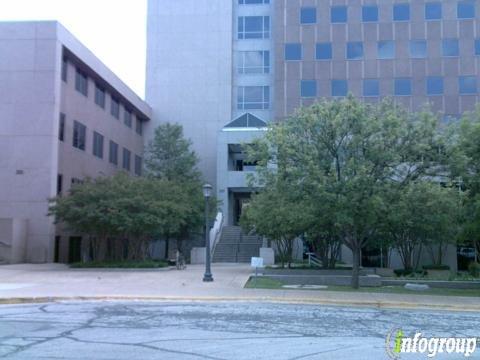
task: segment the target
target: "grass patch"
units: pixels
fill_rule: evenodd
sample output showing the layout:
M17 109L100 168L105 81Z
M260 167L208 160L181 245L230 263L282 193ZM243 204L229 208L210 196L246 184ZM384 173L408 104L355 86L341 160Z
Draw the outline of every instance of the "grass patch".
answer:
M259 277L255 279L255 277L251 277L247 282L245 285L245 288L252 288L273 289L281 289L283 284L282 282L266 277Z
M381 293L400 294L423 295L453 296L457 296L480 297L480 289L455 289L433 288L423 291L414 291L406 289L401 286L364 287L356 290L348 286L328 286L328 289L293 289L293 290L322 291L356 292L357 293ZM277 289L292 290L289 288L283 288L283 282L266 277L260 277L256 280L252 276L245 285L245 288Z
M152 268L161 268L169 266L166 261L156 260L146 260L144 261L97 261L72 263L70 266L72 268L119 268L124 269L129 268L137 269Z

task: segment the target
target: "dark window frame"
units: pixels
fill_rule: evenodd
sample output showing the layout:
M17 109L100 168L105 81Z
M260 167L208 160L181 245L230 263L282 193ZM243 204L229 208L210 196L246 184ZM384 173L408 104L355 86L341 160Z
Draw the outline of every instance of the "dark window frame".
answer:
M92 143L93 149L93 155L99 158L99 159L103 159L104 151L104 136L96 131L94 131L93 134L93 145Z
M73 136L72 143L73 147L83 151L87 150L86 149L87 136L86 131L87 129L85 125L80 122L76 120L74 120L73 132Z
M78 68L76 69L75 84L75 89L80 93L86 97L88 97L88 78L87 74Z

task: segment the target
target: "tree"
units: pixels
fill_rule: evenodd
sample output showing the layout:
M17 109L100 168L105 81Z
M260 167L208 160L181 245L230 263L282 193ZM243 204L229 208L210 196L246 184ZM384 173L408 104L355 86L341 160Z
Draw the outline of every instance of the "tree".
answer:
M144 158L146 171L147 176L174 181L184 182L193 180L198 181L200 178L200 174L197 168L198 163L198 159L194 151L190 149L192 142L184 138L182 126L178 124L164 123L155 128L153 140L147 145Z
M192 222L192 210L190 194L184 191L184 187L180 184L172 181L137 177L132 177L123 172L111 177L102 177L94 179L88 179L85 183L73 187L70 194L64 197L58 197L51 200L50 215L54 215L57 222L65 223L72 232L89 235L93 249L93 256L95 260L103 260L104 254L101 250L108 238L125 239L129 247L128 257L132 259L143 260L148 256L149 244L153 238L167 234L177 234Z
M386 195L387 203L382 221L385 231L385 236L389 242L398 252L406 270L416 270L423 249L429 250L433 265L441 265L447 245L455 242L458 234L460 215L460 197L457 190L442 186L438 183L422 180L410 183L403 187L395 187Z
M450 155L450 171L453 179L457 181L457 185L464 193L464 221L461 236L461 240L468 245L472 244L476 250L477 254L476 258L480 259L480 142L478 141L480 134L480 107L477 107L475 111L464 114L460 122L451 124L449 130L447 147Z
M248 150L250 158L258 160L259 168L257 181L268 189L279 179L287 184L284 189L303 192L307 198L311 188L329 194L335 214L334 218L318 210L319 223L333 223L330 236L340 236L343 243L351 249L353 257L352 287L358 288L361 249L377 236L379 219L384 205L384 187L391 183L405 184L425 176L434 176L438 170L441 153L439 149L441 137L437 134L437 118L427 111L411 115L390 101L385 101L377 105L371 105L360 102L350 96L340 101L322 101L301 109L284 122L272 126L265 138L256 142Z
M168 182L180 187L185 201L182 205L186 205L189 215L181 227L174 227L162 234L166 240L165 255L167 259L169 255L169 247L170 239L175 238L179 249L181 249L183 240L187 238L191 232L201 228L203 221L203 209L204 209L202 189L202 182L200 173L197 168L198 163L198 159L195 153L191 148L191 141L184 138L182 125L177 124L165 123L158 126L155 130L154 138L148 145L145 152L145 168L147 177Z
M244 210L240 221L242 226L249 230L254 229L257 234L267 237L276 244L279 259L283 267L286 265L290 268L293 258L293 250L294 240L304 232L308 214L306 213L304 205L300 199L295 197L295 195L283 188L284 184L279 180L274 187L270 187L258 193L253 195L249 204Z

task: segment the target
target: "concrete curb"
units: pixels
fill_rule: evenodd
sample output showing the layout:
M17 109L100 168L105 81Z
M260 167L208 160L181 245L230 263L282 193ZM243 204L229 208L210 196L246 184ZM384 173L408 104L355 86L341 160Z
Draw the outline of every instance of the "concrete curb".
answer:
M480 312L480 306L471 306L447 304L421 304L397 301L362 301L334 300L310 298L289 298L267 297L194 297L162 296L122 296L69 296L35 297L24 297L0 298L0 305L27 304L73 301L145 301L168 302L172 301L191 302L254 302L273 303L296 304L307 304L316 305L339 306L370 307L392 309L415 309L466 312Z

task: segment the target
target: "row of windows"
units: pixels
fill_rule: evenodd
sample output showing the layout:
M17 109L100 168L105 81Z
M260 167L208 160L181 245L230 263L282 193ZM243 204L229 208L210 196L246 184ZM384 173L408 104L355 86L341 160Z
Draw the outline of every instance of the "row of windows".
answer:
M443 95L444 91L444 79L441 77L427 77L425 80L425 93L430 96ZM477 94L477 78L474 76L461 76L458 80L459 93L464 95L473 94ZM412 79L408 78L398 78L394 79L393 94L396 96L408 96L412 95ZM380 96L380 85L378 79L363 79L363 96L370 97ZM300 87L302 97L317 97L317 80L301 80ZM348 92L348 80L331 80L331 96L346 96Z
M270 108L270 86L242 86L237 88L237 110L266 110ZM425 79L425 93L429 96L436 96L444 94L444 78L436 76L432 76ZM458 78L458 90L461 95L478 94L477 79L475 76L462 76ZM412 95L412 79L408 78L399 78L394 79L393 90L393 95L398 96L408 96ZM363 96L368 97L380 96L380 83L378 79L363 79ZM317 96L317 80L301 80L300 86L301 96L305 98ZM348 81L344 79L335 79L331 81L331 96L346 96L348 93Z
M77 68L75 75L75 89L86 97L88 97L88 76L82 70ZM106 89L97 83L95 83L94 101L96 105L103 109L106 109ZM110 114L118 120L120 120L121 110L121 101L111 94L110 110ZM124 110L123 117L123 122L127 127L132 128L133 124L132 115L132 111L125 106L123 106ZM62 80L67 83L68 75L68 62L65 57L62 64ZM143 124L142 119L138 116L136 116L135 129L136 133L142 136L143 130Z
M377 59L395 59L395 40L377 41ZM346 43L345 56L347 60L360 60L365 57L364 46L363 42L350 42ZM411 58L426 58L427 54L428 42L425 40L409 40L409 54ZM284 59L287 61L297 61L303 59L303 51L302 44L298 43L287 43L284 47ZM441 45L442 56L447 57L458 57L460 53L459 39L443 39ZM315 56L316 60L331 60L333 54L331 41L325 43L316 43ZM472 45L472 53L480 57L480 39L476 39Z
M72 143L73 147L83 151L86 151L86 145L87 129L85 125L77 121L74 121ZM104 143L105 141L104 136L96 131L93 131L93 147L92 154L100 159L104 159ZM118 153L119 145L110 139L109 146L109 162L118 167ZM129 172L131 168L131 153L128 149L123 148L122 167ZM63 142L65 139L65 126L66 118L64 113L60 114L59 133L59 140ZM141 175L142 163L142 157L135 155L134 171L136 175Z
M406 3L393 4L391 19L385 19L385 21L409 21L411 17L411 13L410 4ZM467 0L457 2L457 19L471 19L475 18L475 4L473 0ZM434 2L427 2L424 7L424 16L425 20L442 20L443 14L442 3L438 1ZM330 8L330 19L331 23L347 23L348 19L348 6L334 6ZM362 7L362 22L379 22L379 11L377 5L366 5ZM313 7L302 7L300 13L300 24L313 24L317 23L317 8Z

